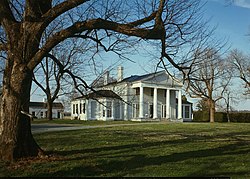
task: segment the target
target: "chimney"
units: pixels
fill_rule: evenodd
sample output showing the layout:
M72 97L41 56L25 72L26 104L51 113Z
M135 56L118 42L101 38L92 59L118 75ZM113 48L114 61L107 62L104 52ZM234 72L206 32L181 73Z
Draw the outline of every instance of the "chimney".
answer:
M106 71L104 74L103 79L104 77L104 85L107 85L109 80L109 71Z
M118 66L117 71L117 82L119 82L123 80L123 67L122 66Z

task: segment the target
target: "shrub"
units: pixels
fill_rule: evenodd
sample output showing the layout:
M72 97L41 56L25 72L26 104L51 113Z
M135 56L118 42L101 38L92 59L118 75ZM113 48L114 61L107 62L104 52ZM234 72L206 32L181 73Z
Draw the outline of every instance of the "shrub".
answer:
M233 112L229 114L230 122L246 122L246 123L250 122L250 113L244 112ZM205 111L194 111L193 116L194 116L193 121L196 122L209 122L209 112ZM216 112L215 115L215 122L228 122L227 115L227 113L225 112Z
M230 113L230 121L233 122L250 122L250 113L243 112L245 113L241 112L232 112L234 113Z
M209 122L209 113L206 111L194 111L193 114L193 121L196 122Z

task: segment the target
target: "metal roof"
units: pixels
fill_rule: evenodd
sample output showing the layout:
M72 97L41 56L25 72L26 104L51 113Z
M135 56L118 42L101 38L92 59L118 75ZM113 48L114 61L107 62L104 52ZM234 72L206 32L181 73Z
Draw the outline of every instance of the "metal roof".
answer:
M121 97L114 92L110 90L99 90L97 91L93 91L88 94L85 95L80 97L75 98L75 99L79 99L83 98L92 99L103 98L101 97L111 98L122 99Z
M45 102L29 102L29 107L38 108L47 108L47 103ZM63 109L64 107L62 103L58 102L54 102L52 106L52 108L56 108Z

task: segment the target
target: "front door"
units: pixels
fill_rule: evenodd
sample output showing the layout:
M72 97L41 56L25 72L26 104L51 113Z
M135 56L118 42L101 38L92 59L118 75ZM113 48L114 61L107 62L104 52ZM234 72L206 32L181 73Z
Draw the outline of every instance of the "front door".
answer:
M149 117L152 118L153 118L153 104L149 105Z

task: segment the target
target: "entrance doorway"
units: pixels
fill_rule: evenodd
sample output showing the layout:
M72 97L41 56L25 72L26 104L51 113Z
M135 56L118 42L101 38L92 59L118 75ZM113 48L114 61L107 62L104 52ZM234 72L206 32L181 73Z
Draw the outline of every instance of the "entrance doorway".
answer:
M150 104L149 107L149 118L153 118L153 104Z

